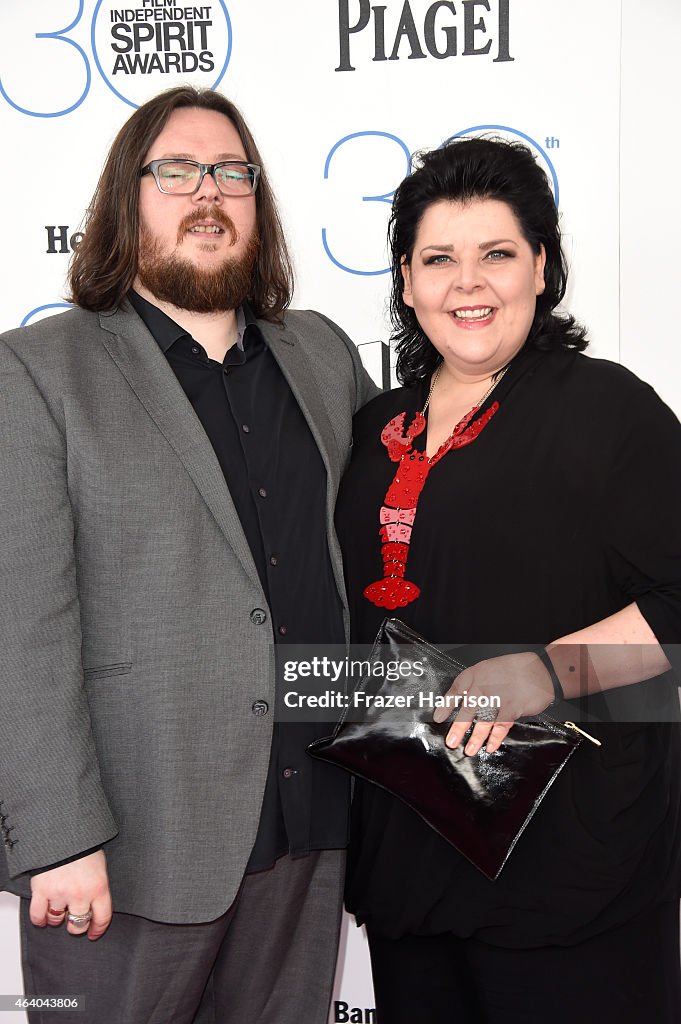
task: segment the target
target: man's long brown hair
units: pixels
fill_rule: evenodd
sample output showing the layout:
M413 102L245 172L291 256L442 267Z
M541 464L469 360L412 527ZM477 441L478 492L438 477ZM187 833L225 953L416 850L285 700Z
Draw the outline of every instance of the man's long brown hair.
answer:
M137 275L139 239L139 173L146 155L174 111L181 108L195 108L215 111L227 117L238 131L248 161L262 165L262 160L252 135L238 109L228 100L217 92L185 86L166 91L140 107L121 128L110 151L84 222L84 237L73 255L69 271L70 301L88 310L103 311L118 308ZM256 194L257 222L260 244L247 299L257 317L277 322L290 303L293 289L293 272L273 194L263 167Z

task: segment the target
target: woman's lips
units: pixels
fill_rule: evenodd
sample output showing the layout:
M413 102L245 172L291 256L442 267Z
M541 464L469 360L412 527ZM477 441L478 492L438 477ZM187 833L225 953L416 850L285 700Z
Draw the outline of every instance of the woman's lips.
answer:
M484 327L488 325L494 320L497 310L495 307L483 306L477 306L473 307L459 307L449 313L450 318L458 327L469 330Z

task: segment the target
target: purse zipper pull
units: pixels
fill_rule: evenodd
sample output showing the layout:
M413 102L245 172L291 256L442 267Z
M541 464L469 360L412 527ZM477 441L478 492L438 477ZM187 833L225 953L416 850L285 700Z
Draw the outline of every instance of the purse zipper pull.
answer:
M564 725L580 734L597 746L602 746L602 742L590 734L578 727L575 723L570 721L566 721Z

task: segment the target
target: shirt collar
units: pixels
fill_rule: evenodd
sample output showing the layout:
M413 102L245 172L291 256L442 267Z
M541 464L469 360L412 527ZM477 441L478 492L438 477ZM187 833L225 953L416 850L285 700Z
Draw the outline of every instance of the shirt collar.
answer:
M241 306L236 310L237 325L237 332L236 343L238 348L242 351L244 350L244 337L247 326L248 326L246 317L243 306Z
M134 309L139 315L165 355L176 341L183 337L191 337L190 333L154 304L130 288L127 296ZM248 304L245 303L236 310L237 326L237 333L236 346L244 352L245 333L248 327L257 322Z

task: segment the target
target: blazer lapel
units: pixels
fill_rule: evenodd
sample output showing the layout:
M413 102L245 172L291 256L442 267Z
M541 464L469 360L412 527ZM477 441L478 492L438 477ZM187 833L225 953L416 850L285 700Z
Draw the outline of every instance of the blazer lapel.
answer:
M225 537L251 579L260 587L258 573L218 460L199 420L160 348L136 313L118 310L110 314L100 314L104 345L121 372L157 427L167 440L191 477Z
M319 449L327 474L327 510L331 520L340 476L340 460L336 439L309 361L295 333L258 319L258 325L293 394L301 409Z
M347 638L349 643L349 614L344 581L342 556L334 528L335 506L340 477L340 455L336 439L309 361L297 336L293 331L271 325L263 321L258 321L258 325L292 392L307 422L318 447L327 475L326 511L328 540L332 566L343 609L343 619Z

